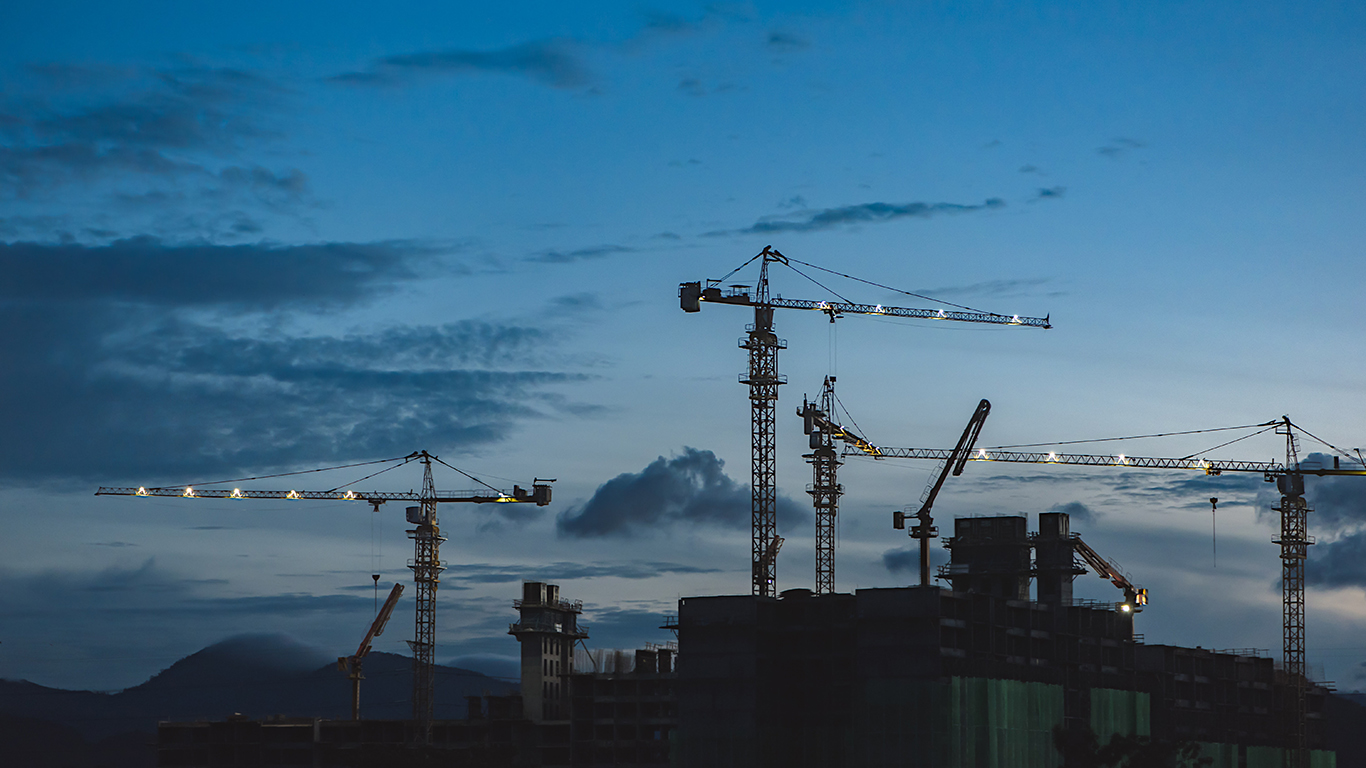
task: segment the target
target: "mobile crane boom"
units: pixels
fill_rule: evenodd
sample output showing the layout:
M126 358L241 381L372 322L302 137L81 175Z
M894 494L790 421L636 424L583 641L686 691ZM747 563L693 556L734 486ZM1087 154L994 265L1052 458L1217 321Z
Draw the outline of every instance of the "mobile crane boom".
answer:
M404 589L403 585L396 582L354 655L338 658L338 667L340 671L346 672L352 683L352 720L360 720L360 681L363 677L362 668L364 659L371 650L371 644L374 639L382 634Z
M931 514L932 506L945 480L950 473L957 477L961 474L991 407L989 401L982 399L979 404L955 447L944 458L942 469L938 476L926 490L919 510L914 516L918 521L908 535L919 540L920 586L926 586L930 584L929 567L929 541L938 535L938 529L934 526ZM896 529L905 529L905 513L899 510L894 512L893 525ZM879 448L879 455L884 455Z

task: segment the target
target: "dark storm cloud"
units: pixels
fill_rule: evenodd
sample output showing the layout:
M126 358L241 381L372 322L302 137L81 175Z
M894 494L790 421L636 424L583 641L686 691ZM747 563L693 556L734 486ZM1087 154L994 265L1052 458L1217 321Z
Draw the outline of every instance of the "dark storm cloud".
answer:
M1068 514L1073 521L1087 523L1094 522L1097 516L1095 512L1083 503L1075 501L1054 505L1046 511L1051 512L1059 512Z
M481 51L462 49L426 52L386 57L375 60L366 71L349 72L330 78L334 82L351 85L389 86L410 84L414 77L425 75L457 75L492 72L520 76L557 88L572 88L587 84L590 79L586 66L572 44L564 40L553 39L529 42L500 49Z
M417 266L426 263L432 254L426 247L407 243L327 243L289 246L264 243L228 246L199 243L169 243L153 237L136 237L100 246L17 242L0 244L0 302L120 301L179 306L230 305L261 310L287 303L349 303L364 299L397 283L415 278Z
M544 263L570 263L578 261L599 259L616 254L633 252L635 250L625 246L609 244L567 251L553 250L544 251L527 257L524 261Z
M1311 532L1318 535L1320 543L1309 548L1309 558L1306 568L1306 581L1311 585L1334 587L1366 587L1366 478L1349 476L1333 477L1311 477L1307 477L1305 498L1311 511L1309 518ZM1279 513L1273 508L1279 504L1280 498L1274 486L1267 486L1259 496L1259 514L1266 521L1279 521ZM1333 467L1331 455L1311 453L1300 462L1305 469ZM1343 467L1359 468L1359 464L1343 460Z
M927 203L919 202L898 204L877 202L802 212L799 218L793 220L773 219L761 220L745 229L711 232L705 234L712 236L743 234L766 234L821 231L847 225L884 222L907 218L928 218L939 215L971 212L1003 208L1006 202L998 198L991 198L978 205L970 205L951 203Z
M601 485L586 504L559 513L556 522L558 535L577 538L611 536L627 537L661 531L675 525L716 525L739 528L750 524L751 494L749 488L736 482L723 472L723 462L710 451L685 447L682 454L668 459L661 456L639 473L624 473ZM803 509L789 499L778 497L779 521L790 526L802 522L806 516Z
M461 358L512 357L531 335L512 329L471 327L459 324L342 337L247 339L213 328L163 318L135 324L126 312L0 307L0 321L26 331L0 340L8 365L0 377L0 395L12 407L0 453L0 477L29 482L70 475L114 484L151 482L149 475L181 482L203 473L276 466L325 463L379 455L403 455L419 446L456 451L501 440L520 422L564 410L564 404L546 388L583 379L581 375L535 370L496 370L462 367Z
M236 324L262 322L262 312L328 311L359 306L415 276L414 265L430 259L424 249L397 244L325 244L309 246L170 244L143 237L99 247L21 243L0 244L0 323L21 331L0 336L0 397L11 406L0 451L0 479L31 482L74 476L111 482L151 482L149 475L178 482L204 472L405 454L418 446L458 450L503 439L518 422L587 408L550 391L555 385L584 380L584 375L547 370L558 334L543 328L475 320L432 326L397 326L368 332L305 335L229 330Z
M1305 570L1306 583L1311 586L1342 587L1366 587L1366 531L1358 531L1329 542L1321 542L1317 545L1309 548L1310 554Z

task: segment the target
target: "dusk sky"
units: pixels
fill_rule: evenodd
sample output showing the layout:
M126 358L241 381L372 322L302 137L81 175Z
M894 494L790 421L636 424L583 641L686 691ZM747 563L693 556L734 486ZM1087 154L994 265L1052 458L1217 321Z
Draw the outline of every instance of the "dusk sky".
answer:
M949 324L778 310L783 386L778 407L779 589L814 587L814 528L798 406L834 373L840 398L873 443L951 448L981 397L993 403L979 446L1027 444L1265 423L1284 414L1332 445L1365 448L1362 286L1366 284L1366 8L1358 3L609 3L583 4L47 2L6 6L0 45L0 677L102 691L132 686L201 647L241 633L284 633L333 657L352 652L374 614L372 574L411 584L402 506L94 497L98 485L184 485L395 457L423 449L501 488L556 477L553 505L444 505L438 658L505 675L518 648L506 631L521 579L552 580L585 604L592 648L672 639L656 627L682 596L749 592L749 411L738 339L753 316L728 305L681 312L677 284L722 276L770 244L788 256L894 288L984 310L1052 318L1053 330ZM1076 512L1072 528L1151 591L1151 604L1135 623L1148 642L1281 651L1280 573L1272 490L1261 477L973 464L940 493L935 516L946 536L956 515ZM1348 691L1366 688L1366 479L1309 480L1311 551L1307 641L1311 673ZM917 503L933 463L850 461L843 468L836 589L913 584L912 542L891 526L891 511ZM1248 431L1065 447L1076 452L1185 457ZM852 301L935 308L926 300L805 270ZM1210 457L1279 461L1285 443L1269 433L1215 450ZM326 490L374 471L364 468L237 485ZM403 653L413 634L411 589L375 649ZM798 274L775 267L772 290L790 298L835 298ZM421 470L412 464L356 485L363 490L419 489ZM1108 582L1079 576L1079 596L1118 600ZM467 490L471 481L438 466L438 488ZM1209 496L1220 497L1215 561Z

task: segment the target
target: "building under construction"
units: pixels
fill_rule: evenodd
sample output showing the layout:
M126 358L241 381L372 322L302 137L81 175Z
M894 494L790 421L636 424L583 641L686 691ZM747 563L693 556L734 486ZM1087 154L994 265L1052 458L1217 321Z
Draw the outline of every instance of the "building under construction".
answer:
M1254 650L1212 650L1147 644L1133 631L1134 605L1072 598L1078 546L1066 514L1045 513L1032 534L1023 516L958 518L948 543L952 561L939 572L952 586L884 588L818 595L800 588L774 596L686 597L664 625L677 631L678 645L653 645L601 664L574 647L589 636L580 602L561 598L557 585L526 581L510 631L521 646L521 695L470 699L467 721L434 721L428 745L414 744L411 728L393 721L293 721L163 724L160 733L160 766L303 764L343 766L421 764L484 766L892 766L1063 766L1057 735L1093 733L1101 746L1117 735L1139 744L1187 745L1219 768L1276 768L1293 764L1287 712L1295 688L1269 657ZM1310 766L1335 766L1335 755L1325 748L1324 719L1326 688L1308 686Z
M1064 513L1040 515L1041 532L1029 533L1023 516L959 518L949 544L952 560L940 573L953 585L859 590L851 594L788 590L775 599L752 596L693 597L679 601L679 766L1059 766L1064 758L1055 745L1055 733L1094 733L1102 746L1116 734L1158 744L1191 743L1216 766L1231 768L1283 767L1293 738L1285 716L1293 690L1271 659L1251 650L1220 651L1145 644L1133 631L1134 605L1073 599L1075 537ZM1310 765L1334 765L1334 754L1323 749L1324 687L1308 687Z

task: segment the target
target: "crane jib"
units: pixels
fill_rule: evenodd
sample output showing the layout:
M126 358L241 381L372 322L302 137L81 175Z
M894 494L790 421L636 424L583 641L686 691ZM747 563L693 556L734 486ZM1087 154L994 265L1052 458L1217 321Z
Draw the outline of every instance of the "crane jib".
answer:
M1159 469L1178 469L1203 471L1210 475L1225 472L1250 472L1278 475L1288 473L1284 464L1273 462L1218 460L1195 458L1162 458L1119 455L1088 455L1036 452L991 451L985 448L973 452L968 461L991 461L995 462L1089 466L1108 466ZM888 458L947 460L954 452L947 449L901 448L878 446L881 455ZM1302 475L1325 476L1366 476L1366 469L1338 469L1301 467L1294 471ZM846 455L853 455L852 451L846 450Z
M1051 328L1050 316L1042 318L992 313L952 310L921 309L839 302L779 298L764 302L769 307L809 310L837 314L879 315L920 319L931 319L1043 328ZM682 308L689 312L699 311L701 301L753 307L757 303L748 291L732 289L730 293L724 293L721 288L713 286L703 288L700 282L680 283L679 295Z
M151 497L201 498L212 499L268 499L362 501L371 503L393 501L422 501L422 495L416 492L305 491L291 490L200 489L188 486L158 488L134 487L100 487L94 495L117 495ZM550 486L535 485L530 495L519 487L510 492L438 491L433 500L439 503L535 503L542 506L550 502Z

